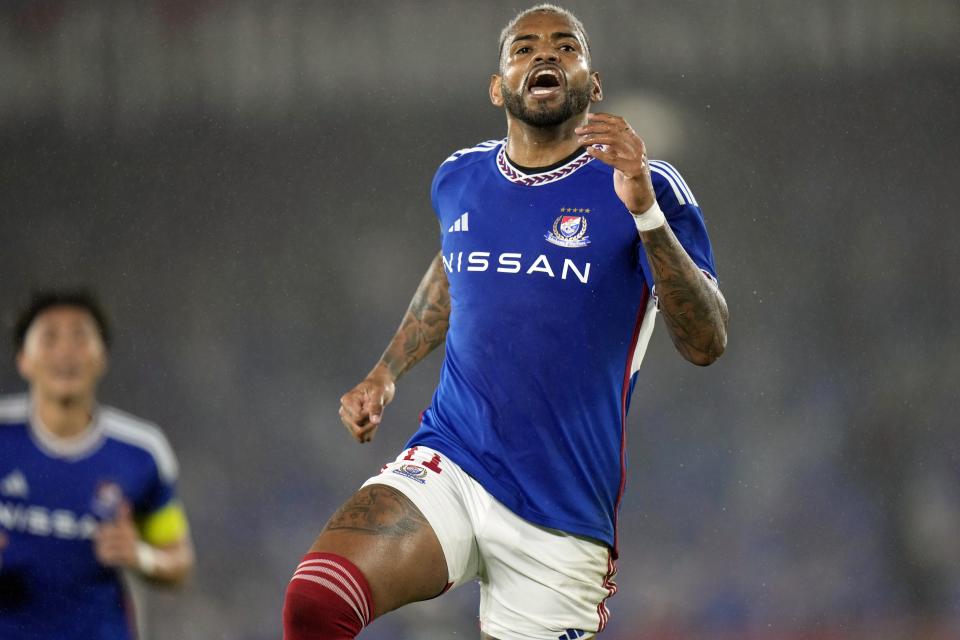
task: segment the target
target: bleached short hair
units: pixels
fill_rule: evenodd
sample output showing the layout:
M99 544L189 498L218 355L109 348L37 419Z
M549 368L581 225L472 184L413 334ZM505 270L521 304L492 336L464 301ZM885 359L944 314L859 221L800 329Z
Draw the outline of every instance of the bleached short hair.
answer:
M562 16L568 20L581 35L586 49L588 63L591 58L590 45L590 41L583 24L577 16L568 10L550 3L541 3L518 13L510 21L501 31L499 41L499 62L498 67L502 67L504 48L507 39L516 26L519 21L532 14L539 13L553 13Z

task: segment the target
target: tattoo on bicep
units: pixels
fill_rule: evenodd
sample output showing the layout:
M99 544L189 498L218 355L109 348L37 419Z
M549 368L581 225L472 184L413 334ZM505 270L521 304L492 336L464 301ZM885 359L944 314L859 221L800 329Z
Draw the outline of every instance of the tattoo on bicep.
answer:
M450 307L449 284L439 255L431 265L417 289L396 335L382 358L396 378L442 343L445 339L449 323Z
M427 523L424 517L408 498L397 490L383 485L370 485L356 494L336 512L327 524L324 530L351 530L376 535L400 537L414 534L421 530Z

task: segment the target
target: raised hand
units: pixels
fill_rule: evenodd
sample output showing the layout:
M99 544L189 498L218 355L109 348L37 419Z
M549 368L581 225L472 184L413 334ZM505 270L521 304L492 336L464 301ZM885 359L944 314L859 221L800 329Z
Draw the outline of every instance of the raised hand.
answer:
M604 113L589 113L587 124L576 129L580 144L585 146L588 154L600 160L614 168L614 187L618 196L632 214L637 215L644 213L656 202L656 198L650 175L644 142L622 117ZM592 146L602 144L602 148Z

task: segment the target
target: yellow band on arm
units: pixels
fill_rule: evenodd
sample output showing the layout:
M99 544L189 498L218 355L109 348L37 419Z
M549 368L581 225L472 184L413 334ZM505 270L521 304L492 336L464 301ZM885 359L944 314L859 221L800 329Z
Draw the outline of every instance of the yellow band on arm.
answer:
M189 526L182 505L177 501L172 501L158 510L138 520L138 526L142 540L154 546L164 547L183 540L189 532Z

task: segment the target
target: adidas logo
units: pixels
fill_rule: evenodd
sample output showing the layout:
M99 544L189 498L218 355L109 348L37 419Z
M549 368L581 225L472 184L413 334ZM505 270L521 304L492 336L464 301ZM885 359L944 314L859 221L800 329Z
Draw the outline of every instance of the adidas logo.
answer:
M25 476L18 470L14 470L0 481L0 494L9 497L17 497L26 499L28 497L29 489Z
M458 232L462 231L465 232L469 230L468 221L469 212L464 212L450 227L447 232Z

